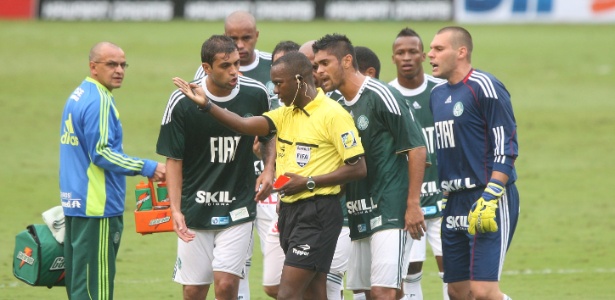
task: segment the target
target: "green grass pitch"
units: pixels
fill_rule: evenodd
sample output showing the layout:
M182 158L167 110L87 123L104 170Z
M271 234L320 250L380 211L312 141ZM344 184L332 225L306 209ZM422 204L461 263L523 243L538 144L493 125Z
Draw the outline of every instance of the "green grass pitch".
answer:
M517 231L506 261L501 283L502 289L514 299L613 299L612 278L615 274L615 255L611 248L615 245L614 203L608 190L615 165L615 116L615 54L615 25L561 25L468 25L475 42L473 66L494 74L504 82L511 94L518 124L520 156L517 162L521 200L521 214ZM0 22L0 142L0 193L3 197L0 233L0 299L66 299L64 288L30 287L14 278L11 271L15 235L29 224L42 223L41 212L59 203L57 176L58 172L58 141L61 112L66 98L88 73L87 56L89 49L95 42L107 40L117 43L125 50L130 64L123 87L115 92L125 134L125 152L131 155L164 160L155 154L155 144L164 107L174 87L170 79L175 76L191 78L200 62L200 46L208 36L223 31L221 22L118 23L106 22L77 23L55 22ZM124 233L117 264L115 299L181 299L181 287L171 281L177 237L172 233L142 236L134 232L134 204L133 187L141 178L129 178ZM357 45L368 46L378 54L383 65L381 78L387 82L395 76L391 56L391 46L397 32L405 26L416 28L428 46L436 31L446 23L372 22L343 23L338 22L281 23L260 22L259 49L270 52L279 40L293 40L300 43L330 33L344 33ZM433 259L428 259L424 267L423 288L425 299L441 299L441 288ZM261 254L256 251L250 276L253 299L265 299L260 283L262 269Z

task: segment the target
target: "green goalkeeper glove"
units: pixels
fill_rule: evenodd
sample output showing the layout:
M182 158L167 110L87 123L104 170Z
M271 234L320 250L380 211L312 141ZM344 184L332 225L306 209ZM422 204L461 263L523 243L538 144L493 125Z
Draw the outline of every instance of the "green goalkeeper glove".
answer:
M496 211L498 207L498 201L504 193L505 189L502 182L494 179L491 179L480 198L473 204L468 217L469 226L467 231L472 235L476 234L477 231L481 233L492 232L498 232L498 227L495 220L496 216Z

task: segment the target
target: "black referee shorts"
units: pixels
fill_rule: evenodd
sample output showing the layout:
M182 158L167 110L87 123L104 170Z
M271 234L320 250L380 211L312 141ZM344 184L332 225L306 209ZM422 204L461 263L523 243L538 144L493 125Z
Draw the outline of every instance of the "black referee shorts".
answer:
M337 242L343 223L343 217L338 195L317 195L310 198L299 200L293 203L287 203L281 202L278 224L280 239L280 244L286 256L285 265L324 273L328 274L334 254Z

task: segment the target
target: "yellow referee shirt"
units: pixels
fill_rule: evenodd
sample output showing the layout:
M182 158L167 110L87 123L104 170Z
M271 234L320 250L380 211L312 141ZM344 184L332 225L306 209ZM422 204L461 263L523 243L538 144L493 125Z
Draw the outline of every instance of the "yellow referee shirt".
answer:
M263 114L272 121L277 130L276 157L276 177L287 172L297 174L305 177L314 176L330 173L343 165L344 161L364 154L364 150L360 141L358 133L351 116L340 104L325 96L324 92L319 88L316 98L302 109L295 107L281 107ZM306 190L297 194L280 198L284 203L290 203L317 195L331 195L340 193L340 186L319 187L318 183L313 192Z

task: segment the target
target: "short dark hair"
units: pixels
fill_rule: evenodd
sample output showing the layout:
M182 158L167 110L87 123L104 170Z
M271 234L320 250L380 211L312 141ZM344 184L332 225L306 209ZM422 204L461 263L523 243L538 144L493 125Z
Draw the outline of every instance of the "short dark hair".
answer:
M300 45L293 41L288 40L286 41L282 41L277 44L273 50L271 54L272 59L274 58L277 53L282 52L286 53L299 51Z
M449 26L441 29L436 33L438 34L449 31L453 33L451 42L454 47L458 48L461 46L465 46L468 50L468 56L470 56L472 52L473 48L472 36L465 28L457 26Z
M312 46L313 50L315 54L319 51L324 50L328 51L334 55L340 62L343 57L349 54L353 57L353 67L358 70L359 68L355 58L355 51L353 46L350 40L344 35L333 33L335 34L328 34L323 37L315 42Z
M272 68L282 64L290 74L303 76L303 81L307 81L309 83L313 83L312 63L303 53L299 52L289 52L281 57L272 64Z
M215 59L216 54L220 53L229 54L237 50L237 47L233 40L230 37L222 35L213 35L203 43L201 50L201 63L207 63L212 66Z
M415 37L419 39L420 46L422 52L424 48L423 42L421 38L417 32L410 28L407 27L403 29L397 34L396 38L405 37Z
M373 67L376 71L375 76L377 80L379 77L381 65L380 66L380 61L376 54L370 49L366 47L360 46L355 47L356 58L359 68L360 73L364 73L368 68Z

